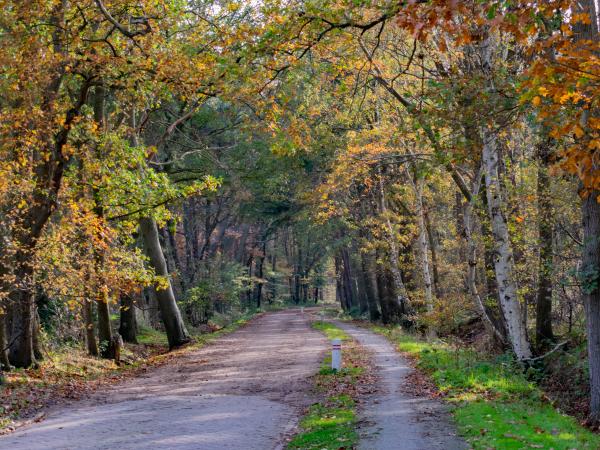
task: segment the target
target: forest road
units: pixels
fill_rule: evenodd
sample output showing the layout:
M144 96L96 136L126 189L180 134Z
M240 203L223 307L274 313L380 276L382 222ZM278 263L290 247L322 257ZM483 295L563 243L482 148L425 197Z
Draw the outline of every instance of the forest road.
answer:
M50 412L46 420L0 438L0 449L21 450L129 449L218 450L265 450L282 448L285 438L295 427L303 409L316 400L311 397L311 375L316 372L328 346L322 334L311 329L308 316L295 309L281 312L265 314L253 320L244 327L162 367L150 370L141 376L96 394L90 399Z
M379 379L379 392L369 397L361 412L361 422L365 425L358 430L361 438L358 450L465 450L470 447L457 435L448 411L443 403L426 397L414 395L408 391L409 385L408 375L413 371L407 360L398 353L387 339L368 330L341 322L334 322L371 353Z

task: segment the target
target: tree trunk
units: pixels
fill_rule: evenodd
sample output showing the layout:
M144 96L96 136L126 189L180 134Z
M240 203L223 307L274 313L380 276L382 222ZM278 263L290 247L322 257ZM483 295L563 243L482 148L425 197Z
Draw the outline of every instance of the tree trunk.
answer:
M132 296L127 294L122 294L120 300L120 320L119 333L125 342L137 344L137 324L135 310L134 300Z
M432 284L429 260L429 249L423 204L423 182L420 178L414 181L414 186L416 197L416 212L419 231L418 244L420 252L421 266L425 292L425 299L427 310L430 314L433 310L433 299Z
M25 254L21 252L16 258L18 265L15 271L16 279L25 285L16 289L10 295L12 323L9 347L9 359L12 365L20 368L35 367L37 363L34 352L33 338L34 328L35 296L32 290L33 269L29 263L23 260Z
M531 358L532 354L525 327L522 321L521 305L517 295L518 291L514 274L514 264L512 248L504 208L505 208L498 171L498 153L496 143L496 137L491 130L484 128L483 133L483 147L482 160L484 165L488 208L494 241L494 264L500 303L507 324L509 339L513 350L518 360L523 361Z
M366 277L362 267L362 260L361 256L358 251L355 256L360 259L357 262L361 265L356 267L355 271L356 277L358 304L359 302L359 309L360 315L366 314L369 310L369 305L367 289L366 282Z
M584 237L584 243L581 272L583 297L585 309L588 344L589 375L590 385L590 408L589 421L594 424L600 423L600 213L599 192L594 190L590 192L581 191L583 198L582 207L582 221ZM598 40L598 13L595 0L588 0L578 3L578 13L588 13L591 20L589 24L577 23L575 27L575 40ZM582 111L581 126L587 133L590 111ZM595 110L590 112L597 118L599 112Z
M3 369L9 370L10 366L8 351L8 343L6 325L6 316L5 312L0 312L0 374Z
M437 253L438 249L438 245L436 241L434 232L434 228L431 222L430 217L427 206L424 204L424 215L425 223L429 245L431 252L431 260L433 279L433 285L434 293L437 298L442 298L441 281L440 282L439 268L438 257Z
M357 304L353 287L352 278L352 269L348 250L344 248L341 253L342 263L342 285L345 291L346 300L349 310L356 306Z
M539 155L537 187L539 247L538 287L536 309L536 343L540 349L547 347L548 343L553 342L554 338L552 326L552 297L553 287L552 283L553 267L553 224L554 220L550 189L550 178L548 172L548 168L550 153L550 143L548 139L544 139L539 145L538 150Z
M349 310L349 306L347 300L346 291L343 284L343 268L342 261L339 255L336 254L334 257L335 268L336 280L336 293L341 306L343 310L347 312Z
M85 330L86 342L87 351L90 356L98 356L98 348L96 338L95 325L93 319L93 302L89 299L85 298L82 306Z
M386 230L388 237L388 241L390 250L389 253L391 265L390 269L393 276L395 291L397 298L397 310L405 311L408 309L409 303L406 287L405 287L400 269L396 239L392 224L388 214L385 193L383 177L380 169L379 176L379 208L385 222Z
M406 316L407 311L402 309L403 303L398 302L398 296L395 291L395 282L393 274L389 267L384 264L379 264L377 271L376 280L379 297L379 302L381 310L381 316L383 324L390 324L407 323ZM379 261L381 257L378 250L376 260Z
M256 275L258 279L255 290L255 303L257 308L261 308L263 288L264 282L263 283L264 275L264 264L266 256L266 236L265 236L262 244L261 253L257 260L256 267Z
M142 218L140 221L140 230L146 252L149 258L151 266L153 267L157 275L163 277L166 285L159 287L155 285L154 290L167 336L170 349L186 344L190 339L182 319L181 314L176 302L163 253L160 244L157 226L153 218Z
M476 278L477 264L477 246L473 238L474 220L473 214L474 202L479 193L481 181L481 173L478 173L474 181L471 200L465 203L463 209L461 216L463 221L463 227L467 250L467 287L476 307L483 324L487 332L500 348L504 347L505 342L505 338L501 331L496 327L493 321L490 317L477 288Z
M178 295L183 295L186 288L183 273L183 268L177 250L177 246L174 233L171 229L172 226L177 226L172 223L169 223L161 231L165 248L165 254L167 262L167 266L170 273L176 273L176 283L174 282L174 292ZM178 287L175 290L175 284Z
M371 256L363 253L361 256L361 271L364 279L365 293L368 305L369 317L371 321L378 321L381 317L377 304L377 299L376 288L372 274Z
M584 244L581 273L583 295L586 317L586 324L588 343L589 372L590 384L590 420L595 423L600 422L600 289L599 285L600 281L600 203L598 203L598 191L593 191L584 198L582 206L582 217L584 237Z
M115 354L112 344L113 340L113 335L110 320L110 301L107 286L102 286L99 298L96 302L97 306L98 324L98 336L100 352L100 357L108 359L115 359Z

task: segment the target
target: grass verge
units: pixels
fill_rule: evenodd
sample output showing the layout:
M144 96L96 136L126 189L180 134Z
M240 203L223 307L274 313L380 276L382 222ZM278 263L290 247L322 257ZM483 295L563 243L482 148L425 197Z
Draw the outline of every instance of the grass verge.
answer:
M149 368L162 365L183 354L197 349L224 334L232 332L247 322L254 314L247 314L229 325L209 334L193 334L194 342L188 346L169 352L165 333L146 327L141 328L138 335L138 344L125 344L121 357L127 362L117 366L113 360L90 357L81 346L64 346L46 353L45 358L36 369L15 369L6 373L6 383L0 386L0 434L8 433L21 424L40 419L45 408L63 401L80 399L101 387L113 384L123 379L134 376Z
M439 391L454 407L454 416L460 432L475 449L527 449L532 448L562 450L577 449L600 449L600 437L578 424L575 419L556 410L535 383L528 380L522 369L508 355L492 358L467 349L455 348L443 343L431 343L423 341L397 328L372 327L375 331L387 336L399 350L414 360L417 367L429 376Z
M356 431L357 416L356 411L357 400L361 393L361 389L368 385L369 365L367 357L357 344L342 330L330 322L313 322L312 327L322 332L330 339L338 338L344 340L343 349L344 355L343 366L340 371L335 372L330 368L331 360L330 355L325 358L318 373L314 378L315 388L322 400L318 403L312 405L300 423L300 431L288 444L287 449L320 450L334 450L355 448L358 441L358 435Z

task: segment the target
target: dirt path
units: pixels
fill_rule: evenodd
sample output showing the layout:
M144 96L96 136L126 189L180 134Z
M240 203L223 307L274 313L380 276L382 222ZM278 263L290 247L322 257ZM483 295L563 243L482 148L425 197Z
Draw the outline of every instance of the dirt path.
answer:
M363 423L368 424L360 431L361 439L359 449L370 450L460 450L469 448L464 441L456 436L456 432L451 423L448 412L442 403L426 398L416 397L406 391L406 376L413 370L385 338L369 331L346 323L336 322L343 329L372 353L375 364L380 377L381 392L371 397L362 412Z
M264 450L280 448L286 433L293 429L303 408L313 402L309 394L311 386L310 376L317 371L328 344L322 335L310 328L307 317L297 310L262 315L243 328L167 365L82 402L50 413L45 421L0 438L0 448L15 450L119 449L228 450Z

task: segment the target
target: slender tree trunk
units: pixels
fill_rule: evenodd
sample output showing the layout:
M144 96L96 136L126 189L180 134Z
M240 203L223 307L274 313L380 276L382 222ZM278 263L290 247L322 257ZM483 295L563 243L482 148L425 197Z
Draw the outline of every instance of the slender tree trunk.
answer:
M1 311L0 316L0 374L3 369L9 370L10 366L8 351L8 343L6 325L6 313Z
M429 261L429 248L423 204L423 182L420 178L413 182L416 196L416 210L419 232L418 244L420 252L421 267L425 291L425 300L428 313L434 310L433 300L432 283Z
M87 351L90 356L99 356L98 347L96 339L95 325L93 319L93 302L89 298L85 298L82 306L85 330L86 342Z
M495 247L494 263L499 295L500 304L507 324L509 338L513 350L518 360L523 361L531 358L532 354L525 327L522 321L521 305L517 295L518 290L514 274L514 264L513 253L505 213L505 207L498 172L498 152L496 144L496 137L490 129L483 129L483 152L482 156L485 172L486 188L488 207Z
M582 190L582 221L584 237L584 244L580 276L583 284L583 297L586 316L586 323L588 346L588 354L590 389L590 408L589 421L594 424L600 423L600 213L599 192L595 190L591 191ZM579 13L587 13L590 18L590 24L576 23L574 29L574 39L579 40L587 40L598 41L598 12L595 0L586 0L578 3ZM590 114L598 118L598 110L584 110L581 116L580 125L587 134L589 126L588 122ZM594 165L593 169L598 169Z
M591 391L590 396L590 420L595 423L600 422L600 290L599 286L600 274L600 203L598 203L598 191L593 191L585 196L582 205L584 244L581 274L583 289L583 295L586 317L586 324L588 343L589 374Z
M334 258L336 278L336 293L341 306L344 311L348 311L350 307L347 300L346 291L344 287L343 278L343 266L341 258L337 253Z
M266 256L266 235L263 240L261 251L261 255L258 257L256 270L258 279L255 291L255 299L256 307L259 308L261 307L264 282L263 283L264 275L264 264Z
M125 342L137 344L137 324L135 310L134 300L132 296L127 294L122 294L120 298L120 320L119 333Z
M393 228L387 209L387 204L385 196L385 191L382 173L380 170L379 177L379 208L385 222L386 230L388 237L388 241L390 249L389 255L390 257L391 267L390 267L393 277L398 306L396 309L406 311L409 306L409 302L406 288L403 281L398 258L398 251L395 234Z
M402 308L403 303L397 302L398 296L395 291L395 282L393 274L389 267L384 264L379 264L376 278L378 294L379 294L379 302L381 310L381 316L383 324L396 324L406 322L405 318L407 311ZM376 258L379 261L381 257L378 250Z
M34 324L35 296L29 285L15 290L11 293L10 300L13 308L12 315L13 325L10 339L9 358L12 365L22 368L32 367L37 365L34 350L33 342ZM33 276L33 269L27 262L21 262L15 272L17 280L27 280L26 283L29 284ZM18 261L22 257L17 257Z
M357 303L354 293L353 285L352 280L352 269L348 250L344 248L341 253L342 261L342 273L343 275L342 282L345 292L346 300L349 309L352 309Z
M113 359L115 356L113 345L113 335L110 320L110 300L107 286L102 286L101 289L100 295L96 303L97 304L98 326L98 336L100 352L100 356L107 359Z
M431 261L433 280L433 285L434 293L437 298L442 298L441 284L439 272L439 265L437 252L438 250L438 245L435 238L434 227L430 220L430 216L428 209L426 205L424 205L424 214L425 224L427 232L427 236L429 243L429 247L431 251Z
M356 268L355 272L356 276L357 286L358 287L357 292L359 304L359 311L361 315L366 314L369 310L369 303L366 282L366 275L363 270L362 265L362 259L360 253L357 253L358 262L360 266Z
M166 259L167 263L167 267L170 273L175 273L176 282L174 281L174 290L177 295L182 295L185 291L185 286L184 277L182 273L182 269L181 262L177 253L176 243L174 234L170 229L171 224L169 224L160 230L163 239ZM178 289L175 289L176 285Z
M477 246L473 238L474 220L473 214L474 202L478 195L480 189L481 179L481 173L478 173L474 182L471 200L464 204L462 215L464 234L467 250L467 262L468 266L467 273L467 287L476 307L483 324L490 337L496 341L499 347L503 347L505 343L505 337L498 329L490 317L477 288L476 278L477 268Z
M180 310L177 305L167 269L165 259L160 244L157 226L155 221L151 218L140 219L140 230L146 252L149 258L151 266L155 269L156 274L164 278L167 286L154 286L154 290L170 347L171 349L188 343L190 339L181 316Z
M550 153L550 141L546 138L538 147L539 157L537 187L539 248L538 287L536 309L536 343L541 348L546 347L548 343L554 341L552 325L552 295L553 287L552 283L553 267L553 232L552 227L554 222L552 202L550 192L550 178L548 172L548 168Z
M364 281L365 291L368 307L369 317L371 321L375 321L379 320L381 316L377 304L377 299L376 288L371 271L372 271L371 256L363 253L361 256L361 270Z

